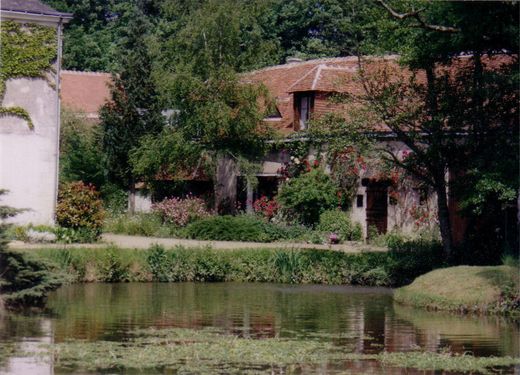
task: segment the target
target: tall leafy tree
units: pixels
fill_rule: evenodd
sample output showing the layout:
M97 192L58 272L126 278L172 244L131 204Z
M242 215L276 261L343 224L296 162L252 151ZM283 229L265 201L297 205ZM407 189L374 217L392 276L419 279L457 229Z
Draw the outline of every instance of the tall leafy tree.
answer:
M221 0L210 0L186 3L178 0L164 5L163 10L163 17L167 20L159 25L157 34L160 40L163 63L167 69L180 64L186 64L195 75L202 77L208 77L211 73L224 66L229 67L238 72L245 71L273 64L279 61L279 44L274 33L274 17L270 7L271 1Z
M283 57L296 56L306 59L313 58L347 56L357 54L361 45L371 48L378 37L375 21L379 19L383 13L373 2L352 0L310 0L288 1L280 0L273 3L272 10L276 18L276 33L281 45Z
M109 179L130 191L129 209L133 212L135 201L135 177L129 162L129 154L132 149L137 146L144 135L151 134L156 134L161 131L164 122L155 85L152 79L152 63L148 47L148 28L149 24L140 7L132 6L125 18L128 27L121 29L121 38L118 47L118 65L113 77L113 85L111 91L111 100L102 107L100 114L103 131L103 149L106 155L108 174Z
M269 135L268 129L262 122L263 114L257 103L265 98L265 91L260 87L241 83L234 72L228 68L221 68L206 79L195 76L191 72L177 73L170 86L169 98L175 110L171 126L166 127L162 133L157 136L145 137L139 148L134 149L132 160L135 173L152 180L162 173L172 178L186 177L186 173L192 174L202 167L207 167L205 172L214 177L216 205L216 209L221 212L233 212L236 192L236 168L244 172L247 165L260 157L265 151L265 141Z
M495 3L438 2L426 3L414 1L389 2L380 0L379 5L387 11L388 17L380 23L382 34L394 32L394 39L386 39L402 56L402 61L414 73L401 75L385 68L370 76L366 68L364 79L366 104L373 109L379 123L383 123L414 152L404 161L392 150L386 150L391 162L430 186L437 194L438 216L443 246L447 256L452 256L453 246L447 193L454 194L453 187L447 179L447 172L465 174L475 185L465 185L464 193L467 206L477 202L483 208L487 204L514 201L518 181L517 168L496 168L508 164L503 158L507 153L518 166L518 58L519 12L518 3L507 2ZM498 59L497 54L509 55Z

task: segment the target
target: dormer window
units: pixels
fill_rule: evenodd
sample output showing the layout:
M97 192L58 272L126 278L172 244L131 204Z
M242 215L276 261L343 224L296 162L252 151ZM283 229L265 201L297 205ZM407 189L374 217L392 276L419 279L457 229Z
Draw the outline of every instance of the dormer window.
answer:
M265 116L264 120L269 121L280 121L282 118L282 116L278 108L275 104L273 104L269 106L266 112L266 116Z
M314 108L314 93L310 92L306 92L304 93L295 93L295 126L296 130L307 130L309 121Z

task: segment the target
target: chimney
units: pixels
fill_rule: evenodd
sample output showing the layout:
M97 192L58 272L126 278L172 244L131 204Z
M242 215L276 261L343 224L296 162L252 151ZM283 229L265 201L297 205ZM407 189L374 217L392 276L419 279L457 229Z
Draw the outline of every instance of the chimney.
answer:
M286 59L286 63L290 64L291 63L298 63L304 61L300 58L296 57L287 57Z

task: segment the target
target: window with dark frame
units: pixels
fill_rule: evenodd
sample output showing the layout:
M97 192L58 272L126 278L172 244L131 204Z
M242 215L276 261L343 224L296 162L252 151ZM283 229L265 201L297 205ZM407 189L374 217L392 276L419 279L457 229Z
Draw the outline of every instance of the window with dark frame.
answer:
M364 204L364 195L357 195L356 200L356 205L358 208L362 208Z
M420 188L419 191L419 205L423 205L427 204L428 194L428 190L425 188Z
M314 105L314 93L300 93L295 95L295 102L296 108L297 130L308 130L308 123L311 117Z

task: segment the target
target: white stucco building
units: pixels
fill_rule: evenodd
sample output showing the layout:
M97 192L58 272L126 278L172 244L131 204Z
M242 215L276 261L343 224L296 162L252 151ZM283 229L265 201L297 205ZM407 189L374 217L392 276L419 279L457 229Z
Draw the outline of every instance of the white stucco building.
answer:
M71 18L70 14L60 13L36 0L0 0L0 29L3 22L12 21L25 25L36 24L54 28L56 32L57 54L53 72L47 72L44 78L15 78L7 80L5 93L0 102L1 108L20 107L29 114L33 126L32 130L26 119L6 114L0 117L0 189L5 189L9 192L2 197L2 204L27 210L15 217L12 221L23 224L53 224L58 186L58 178L60 106L59 90L60 86L60 67L62 26Z

